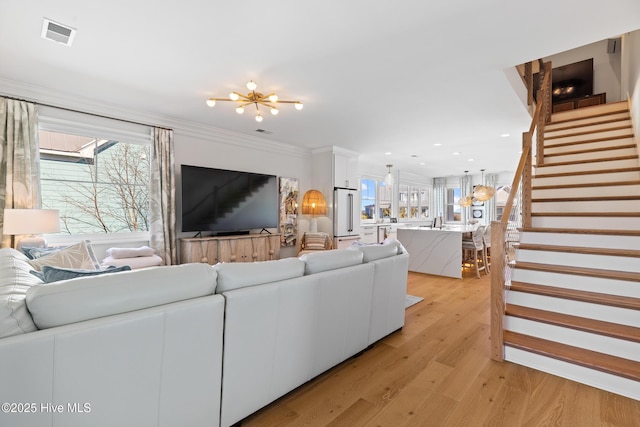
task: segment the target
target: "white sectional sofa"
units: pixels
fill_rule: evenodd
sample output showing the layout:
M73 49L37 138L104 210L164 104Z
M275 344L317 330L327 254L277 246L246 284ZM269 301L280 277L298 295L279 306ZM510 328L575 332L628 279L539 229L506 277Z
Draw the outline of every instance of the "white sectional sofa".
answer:
M130 426L230 426L314 377L358 353L404 325L404 304L409 256L396 240L382 244L316 253L274 261L216 265L194 264L129 271L43 284L31 277L26 257L11 249L0 249L0 332L7 336L0 338L0 403L7 402L0 413L0 425L23 426L90 426L107 425Z

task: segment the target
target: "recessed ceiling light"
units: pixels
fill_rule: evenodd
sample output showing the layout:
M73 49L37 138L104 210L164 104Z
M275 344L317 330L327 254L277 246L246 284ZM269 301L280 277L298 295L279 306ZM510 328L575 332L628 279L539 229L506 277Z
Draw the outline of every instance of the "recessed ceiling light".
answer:
M385 152L385 155L390 155L393 153L389 152Z
M504 133L500 135L500 136L504 138L504 137L508 137L511 135L508 133Z
M419 165L424 166L425 164L425 162L420 162Z
M455 152L451 154L455 155L459 155L462 153L458 152Z
M475 160L473 158L469 158L468 160L467 158L467 161L472 162Z
M442 144L440 143L434 143L433 146L439 147L437 146L442 146Z

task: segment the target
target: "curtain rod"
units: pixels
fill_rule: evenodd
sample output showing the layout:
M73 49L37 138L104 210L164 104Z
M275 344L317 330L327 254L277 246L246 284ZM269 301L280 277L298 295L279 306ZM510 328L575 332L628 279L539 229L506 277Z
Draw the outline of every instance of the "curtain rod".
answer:
M70 108L53 105L39 102L22 98L18 98L13 96L5 95L0 95L1 96L8 99L32 103L36 105L59 109L62 110L77 113L85 114L107 119L119 121L132 124L139 125L167 130L174 130L164 126L152 125L148 124L125 119L117 118L112 117L100 114L86 112Z

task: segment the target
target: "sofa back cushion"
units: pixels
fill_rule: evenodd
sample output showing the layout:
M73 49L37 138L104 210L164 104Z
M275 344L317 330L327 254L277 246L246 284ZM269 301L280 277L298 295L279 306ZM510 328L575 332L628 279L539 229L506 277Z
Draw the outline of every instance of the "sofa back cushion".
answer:
M402 252L402 246L396 240L387 240L383 244L361 245L355 245L349 248L351 250L356 250L362 252L363 256L363 262L369 262L397 255Z
M303 254L299 259L305 262L305 267L304 273L307 275L324 271L333 270L363 263L363 256L362 252L349 250L350 249L339 249L333 250Z
M127 271L97 276L78 278L46 284L34 285L27 292L26 301L36 326L41 329L127 312L213 294L216 287L216 272L207 264L187 264Z
M27 291L31 286L43 283L40 279L29 273L32 268L28 262L28 258L23 254L11 248L2 248L0 251L0 338L21 334L37 330L30 314L27 309L25 301Z
M217 272L217 285L216 292L220 293L231 290L245 287L274 282L299 277L303 275L305 266L303 262L296 258L284 258L277 260L265 261L249 263L218 263L213 267Z

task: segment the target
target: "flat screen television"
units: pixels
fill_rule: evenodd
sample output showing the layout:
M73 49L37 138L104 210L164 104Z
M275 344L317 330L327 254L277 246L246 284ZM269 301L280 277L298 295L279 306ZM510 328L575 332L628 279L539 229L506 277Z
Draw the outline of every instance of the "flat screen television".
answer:
M552 103L562 102L593 95L593 81L594 77L593 64L593 58L557 67L552 69ZM539 87L539 72L534 75L534 88Z
M182 232L212 232L216 234L237 234L245 233L252 229L277 228L279 217L277 176L247 172L183 165L181 169L182 191Z

